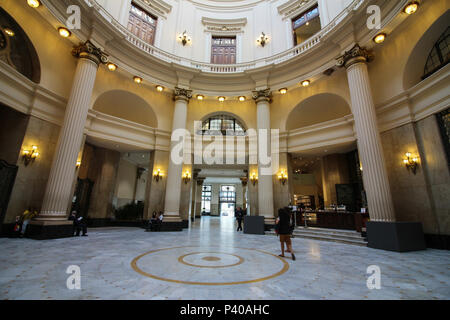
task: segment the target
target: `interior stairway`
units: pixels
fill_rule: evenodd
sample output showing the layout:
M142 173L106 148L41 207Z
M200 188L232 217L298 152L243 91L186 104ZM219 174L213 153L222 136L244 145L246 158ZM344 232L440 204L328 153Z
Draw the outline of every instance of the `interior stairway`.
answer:
M329 241L342 243L361 246L367 246L367 241L362 236L360 232L350 230L330 229L326 228L304 227L296 227L293 233L294 237L304 238L325 241ZM265 234L276 235L274 230L269 231Z

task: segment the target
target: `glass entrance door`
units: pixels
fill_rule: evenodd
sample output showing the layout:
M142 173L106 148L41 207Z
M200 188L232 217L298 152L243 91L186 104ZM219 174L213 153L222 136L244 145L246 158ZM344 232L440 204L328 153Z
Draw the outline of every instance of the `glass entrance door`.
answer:
M235 206L236 204L236 190L235 186L229 185L224 185L226 186L221 186L221 189L219 197L220 207L219 205L220 211L220 216L223 216L234 217Z

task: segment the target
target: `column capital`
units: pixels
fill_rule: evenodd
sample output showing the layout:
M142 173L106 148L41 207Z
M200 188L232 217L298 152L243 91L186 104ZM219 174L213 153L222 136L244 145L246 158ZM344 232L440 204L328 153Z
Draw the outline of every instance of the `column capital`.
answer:
M199 186L203 185L205 178L197 178L196 181L197 185Z
M106 64L108 60L108 55L104 53L101 49L97 47L89 40L85 41L87 42L81 43L72 50L72 55L78 58L81 58L90 60L97 64L97 66L101 64Z
M261 101L266 101L270 103L272 102L272 94L269 87L267 89L255 91L252 91L252 96L253 98L256 102L257 103Z
M364 48L359 46L359 44L355 44L355 46L351 49L350 50L345 52L342 56L337 59L337 66L347 68L354 64L359 63L365 63L370 62L373 60L373 56L371 52Z
M183 100L188 101L192 98L192 90L185 89L177 87L175 87L174 90L174 99L175 101L179 100Z

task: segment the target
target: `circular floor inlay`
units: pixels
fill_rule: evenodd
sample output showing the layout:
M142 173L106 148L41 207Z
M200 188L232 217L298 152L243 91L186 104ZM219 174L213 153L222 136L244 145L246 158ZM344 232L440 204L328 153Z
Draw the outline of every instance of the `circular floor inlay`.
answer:
M243 258L237 255L228 253L212 252L196 252L183 255L178 258L178 261L183 264L190 266L202 268L223 268L235 266L242 264L245 260ZM212 254L221 255L225 258L225 256L230 256L235 259L233 259L232 263L225 264L207 265L203 265L191 262L185 260L186 257L194 256L194 258L202 254ZM204 256L199 259L210 262L220 261L225 259L216 256ZM199 261L198 259L193 261Z
M221 259L217 257L213 257L209 256L207 257L203 257L202 260L209 261L220 261Z
M177 247L154 250L144 253L134 258L131 263L131 267L141 275L158 280L181 284L214 286L223 285L230 285L245 284L259 282L275 278L287 272L289 268L289 264L283 259L274 254L257 249L239 248L210 248L215 251L209 251L204 248L185 246L187 247Z

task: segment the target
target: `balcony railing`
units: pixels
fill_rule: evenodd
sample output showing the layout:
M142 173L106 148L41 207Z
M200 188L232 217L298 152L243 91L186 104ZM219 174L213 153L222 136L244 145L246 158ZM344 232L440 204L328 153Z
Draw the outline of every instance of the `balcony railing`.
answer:
M321 39L330 32L354 10L358 8L365 0L355 0L344 10L326 26L313 36L305 41L294 47L285 51L270 57L264 58L249 62L233 64L215 64L200 62L174 55L147 43L136 36L132 33L123 25L119 22L95 0L84 0L88 5L96 10L100 15L114 26L118 31L122 33L127 41L148 54L164 61L181 65L205 72L216 73L238 73L257 68L273 64L278 64L303 54L321 43Z

